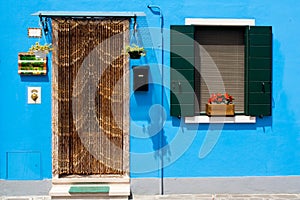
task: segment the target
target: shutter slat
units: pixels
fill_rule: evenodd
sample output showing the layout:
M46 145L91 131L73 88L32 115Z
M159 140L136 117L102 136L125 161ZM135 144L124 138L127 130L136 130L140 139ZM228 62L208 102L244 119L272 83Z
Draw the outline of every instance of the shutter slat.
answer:
M194 95L195 97L194 88L194 26L172 25L170 35L170 47L171 51L170 56L170 64L171 70L170 74L171 84L170 109L170 115L178 117L179 116L194 116L195 111L194 104Z
M247 64L247 69L246 75L247 82L246 87L247 94L246 101L247 105L246 114L254 116L270 116L272 113L272 55L272 27L266 26L254 26L246 29L247 46L246 48L247 56L246 60Z

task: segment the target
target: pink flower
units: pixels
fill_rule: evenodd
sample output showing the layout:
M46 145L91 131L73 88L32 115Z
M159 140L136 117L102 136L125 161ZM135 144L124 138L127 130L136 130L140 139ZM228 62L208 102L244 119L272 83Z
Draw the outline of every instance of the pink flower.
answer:
M208 99L208 103L211 104L215 103L216 104L231 104L234 99L234 97L230 95L226 92L225 94L218 93L214 93L210 95L212 96Z

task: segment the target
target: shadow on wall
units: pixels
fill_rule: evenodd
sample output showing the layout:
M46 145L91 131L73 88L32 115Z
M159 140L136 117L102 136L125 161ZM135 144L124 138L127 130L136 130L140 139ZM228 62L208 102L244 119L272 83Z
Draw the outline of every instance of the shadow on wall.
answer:
M22 82L49 82L49 77L48 72L46 76L38 75L40 76L31 76L25 75L27 76L21 75L20 77Z
M163 127L165 123L166 119L166 114L162 106L160 105L153 105L149 111L149 117L150 117L147 129L147 132L151 140L153 145L153 149L156 153L155 154L156 157L166 156L170 155L170 149L168 145L167 138L164 131Z
M131 125L135 127L135 130L139 130L141 128L142 130L141 132L148 135L147 138L151 139L153 147L153 151L155 151L155 157L159 156L159 152L163 147L167 146L167 138L164 131L163 127L166 121L166 113L159 101L159 97L156 96L154 92L156 89L160 89L160 85L153 84L149 84L149 92L135 92L134 95L135 101L135 105L131 106L131 110L130 114L133 121L141 121L147 123L139 128L142 125L134 124ZM170 150L165 149L163 153L165 155Z
M247 123L243 124L227 123L221 124L221 126L214 126L216 127L220 127L222 131L223 130L255 130L259 127L272 127L272 122L273 120L272 116L268 116L270 117L265 117L261 118L257 117L256 119L256 123L246 124ZM195 126L189 126L189 124L186 125L186 128L190 130L203 130L208 130L211 126L211 124L207 123L203 124L202 124L196 129L195 128ZM173 117L172 118L172 125L176 127L178 127L182 125L181 120L185 120L184 119Z

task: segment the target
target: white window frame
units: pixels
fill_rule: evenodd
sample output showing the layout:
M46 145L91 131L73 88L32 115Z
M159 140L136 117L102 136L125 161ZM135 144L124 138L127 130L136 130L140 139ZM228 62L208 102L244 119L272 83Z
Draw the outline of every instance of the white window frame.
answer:
M255 26L255 19L235 19L207 18L185 18L185 25L196 25L217 26ZM237 116L229 117L220 117L212 116L214 117L205 116L201 116L185 117L185 123L189 124L192 123L256 123L256 117L252 116L240 115L235 115Z

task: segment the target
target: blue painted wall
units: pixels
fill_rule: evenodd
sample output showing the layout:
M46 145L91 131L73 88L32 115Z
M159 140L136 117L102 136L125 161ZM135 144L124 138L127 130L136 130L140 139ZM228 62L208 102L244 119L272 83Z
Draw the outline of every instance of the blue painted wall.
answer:
M46 77L20 77L17 72L17 53L26 51L36 39L27 38L27 27L38 27L38 18L30 15L40 10L57 11L134 11L145 12L146 16L138 19L142 41L148 51L147 56L139 61L132 61L130 65L150 65L150 90L146 93L134 93L131 88L130 110L131 114L130 128L131 170L131 177L161 177L161 153L164 154L163 164L165 177L206 177L300 175L300 139L299 135L300 125L300 110L298 106L300 89L297 87L300 73L299 41L300 30L298 25L300 21L300 15L299 11L300 1L296 0L253 0L249 1L231 0L201 0L178 1L138 0L125 1L117 0L77 0L67 1L53 0L43 1L37 0L25 1L7 0L0 3L0 17L2 28L0 35L1 44L0 59L0 87L1 91L0 110L0 179L42 179L51 178L51 69ZM163 92L161 86L162 82L160 23L159 15L154 14L147 8L147 4L156 4L160 6L164 15L164 38L165 48L169 48L168 30L171 24L184 24L184 19L193 17L210 18L254 18L257 25L269 25L273 27L273 116L257 120L257 124L227 124L222 127L207 124L195 125L186 125L180 119L169 117L169 53L165 51L163 85L166 86ZM27 105L27 86L42 86L42 105ZM160 109L163 101L164 110Z

